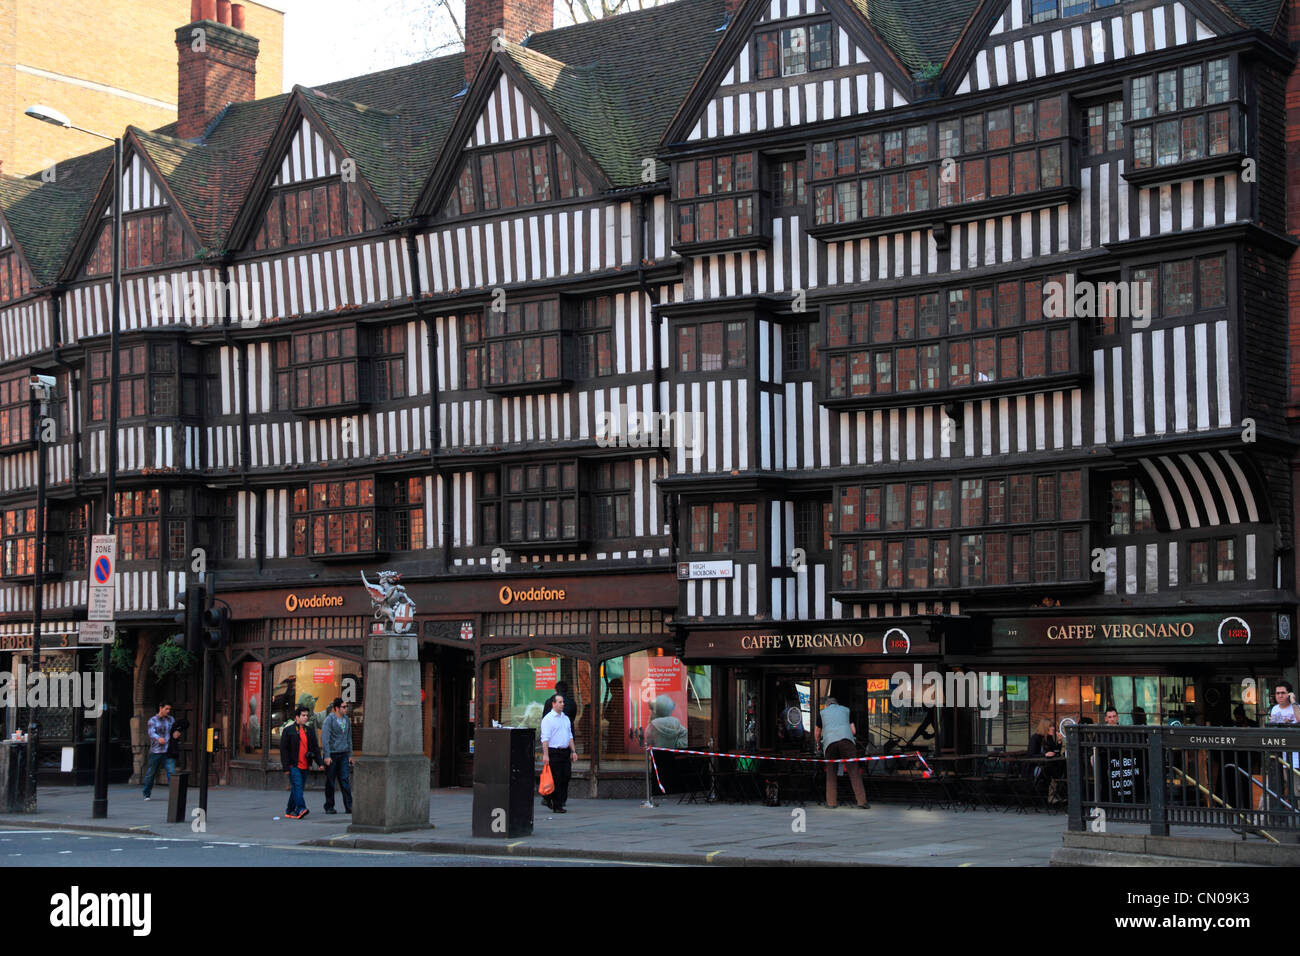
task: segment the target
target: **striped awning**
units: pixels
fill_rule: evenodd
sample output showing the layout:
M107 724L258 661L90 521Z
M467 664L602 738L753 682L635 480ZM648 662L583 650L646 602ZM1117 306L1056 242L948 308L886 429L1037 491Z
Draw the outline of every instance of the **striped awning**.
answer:
M1214 450L1155 456L1141 459L1140 463L1146 474L1148 487L1153 490L1167 518L1171 530L1176 530L1268 521L1262 498L1249 477L1250 466L1229 450Z

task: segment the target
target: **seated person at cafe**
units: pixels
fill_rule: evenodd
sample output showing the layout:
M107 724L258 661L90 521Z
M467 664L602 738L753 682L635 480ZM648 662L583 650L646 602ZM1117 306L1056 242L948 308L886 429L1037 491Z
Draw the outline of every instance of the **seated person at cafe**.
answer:
M1034 732L1029 739L1028 758L1054 758L1062 756L1062 747L1057 739L1051 720L1044 718L1038 721ZM1026 770L1026 776L1031 776L1035 779L1053 779L1061 775L1062 769L1061 765L1045 764L1032 764L1033 770Z

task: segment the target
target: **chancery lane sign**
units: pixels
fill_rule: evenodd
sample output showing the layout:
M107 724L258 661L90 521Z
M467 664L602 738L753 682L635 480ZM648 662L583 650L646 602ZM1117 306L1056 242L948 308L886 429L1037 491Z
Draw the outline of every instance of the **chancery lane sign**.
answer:
M1175 612L1117 616L1008 618L995 620L992 629L993 647L1101 648L1111 646L1136 647L1276 646L1279 633L1279 614L1269 612L1210 613L1183 613Z

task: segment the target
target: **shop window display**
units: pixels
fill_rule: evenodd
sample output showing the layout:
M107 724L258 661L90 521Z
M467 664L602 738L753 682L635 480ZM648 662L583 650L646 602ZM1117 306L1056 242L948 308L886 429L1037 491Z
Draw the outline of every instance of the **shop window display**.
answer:
M353 728L353 744L355 753L361 751L364 719L363 665L355 661L319 654L297 658L277 664L273 668L269 719L270 735L269 744L272 754L278 754L280 732L291 724L296 706L305 705L312 711L309 722L319 733L332 701L343 694L345 680L350 691L355 688L355 700L349 701ZM247 684L241 681L241 699L248 693ZM247 713L241 710L241 729Z
M706 666L688 666L657 648L607 660L601 666L600 700L601 766L612 769L639 769L644 763L644 743L669 748L702 747L707 744L712 713L712 691L710 669Z
M262 687L263 664L255 661L246 661L239 667L238 674L239 719L238 756L257 760L263 749L263 727L265 723L263 712Z
M537 731L545 714L545 703L555 692L555 684L564 680L577 710L574 729L577 745L577 760L586 761L590 755L589 710L591 705L586 689L590 686L591 664L545 651L531 651L486 664L485 673L489 684L486 707L489 726L526 727Z

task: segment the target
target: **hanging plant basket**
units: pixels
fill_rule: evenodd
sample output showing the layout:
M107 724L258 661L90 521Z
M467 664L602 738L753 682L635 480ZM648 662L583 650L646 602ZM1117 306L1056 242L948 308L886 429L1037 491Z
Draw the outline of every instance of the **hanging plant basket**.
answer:
M111 647L109 660L111 670L130 673L134 670L135 657L133 649L127 646L119 636ZM97 671L103 670L103 648L95 655L92 667Z
M159 681L172 674L185 672L191 669L197 661L197 657L178 645L169 642L161 645L156 652L153 664L151 668Z

